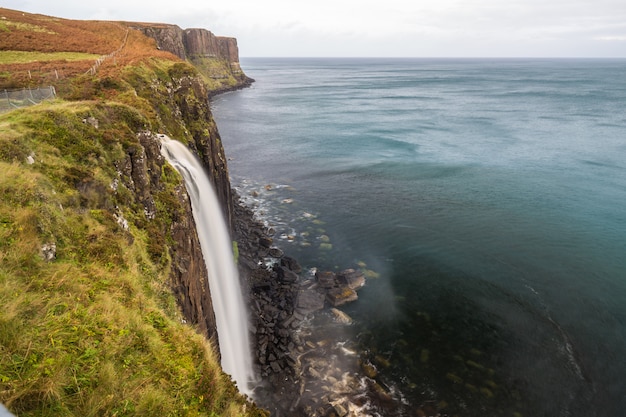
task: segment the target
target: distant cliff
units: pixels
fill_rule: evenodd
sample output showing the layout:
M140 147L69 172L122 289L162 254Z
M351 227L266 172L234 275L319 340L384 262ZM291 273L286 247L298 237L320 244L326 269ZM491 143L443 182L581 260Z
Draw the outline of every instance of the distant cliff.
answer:
M243 87L249 85L253 80L244 74L239 64L239 52L236 38L216 36L208 30L199 28L183 29L176 25L160 24L141 24L133 23L132 26L155 40L159 49L173 54L194 64L202 74L213 80L234 77L235 83L223 87L211 88L213 94L230 89ZM225 71L216 71L215 65L210 65L216 63L224 64Z

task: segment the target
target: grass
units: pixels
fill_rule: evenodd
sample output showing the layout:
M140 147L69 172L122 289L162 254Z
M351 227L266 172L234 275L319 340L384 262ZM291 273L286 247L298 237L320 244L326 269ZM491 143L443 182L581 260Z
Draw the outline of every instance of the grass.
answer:
M216 90L225 86L232 86L236 85L237 81L234 77L230 69L230 65L227 61L214 58L200 57L191 57L191 60L202 76L209 89L214 89Z
M28 23L16 21L10 21L4 20L0 21L0 32L10 32L14 30L28 31L30 32L52 34L52 35L57 34L50 30L40 26Z
M72 52L41 52L19 51L0 51L0 64L9 64L54 61L77 61L88 60L92 61L98 58L100 55L95 54Z
M158 50L154 40L129 27L146 25L118 22L65 20L0 8L0 42L0 90L50 84L64 84L67 80L81 75L88 71L98 57L109 54L119 49L126 38L125 46L115 57L102 64L98 70L100 77L119 77L129 66L136 67L157 60L175 62L180 60L169 52ZM237 81L233 75L228 62L218 58L194 57L190 61L195 67L194 74L200 74L209 90L218 90L236 85ZM24 54L12 55L20 51Z
M30 14L8 9L0 8L0 34L0 50L55 52L61 51L93 53L101 55L106 54L118 48L122 41L127 29L120 23L110 22L79 21L75 20L57 19L42 15Z
M124 157L123 146L132 146L135 136L127 126L140 122L130 108L115 103L59 102L0 115L0 235L0 347L0 401L18 416L90 416L109 415L126 416L263 415L239 395L229 377L222 373L213 346L184 323L168 285L169 263L166 247L156 258L150 249L154 236L140 219L143 214L126 192L113 193L109 186L116 176L115 163ZM42 258L41 249L45 243L56 243L56 258L49 263ZM164 211L177 211L165 187L159 206ZM124 230L113 215L117 208L130 222L130 230ZM100 123L98 130L81 122L87 113L96 116ZM76 181L92 183L97 192L75 186ZM169 168L162 177L171 182L180 180ZM25 157L34 154L35 164L27 164ZM115 140L105 138L107 132L116 136Z

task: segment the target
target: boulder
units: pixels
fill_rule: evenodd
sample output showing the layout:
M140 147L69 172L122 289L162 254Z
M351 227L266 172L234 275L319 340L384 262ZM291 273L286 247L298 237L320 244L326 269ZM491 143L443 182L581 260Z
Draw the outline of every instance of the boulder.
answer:
M317 271L315 274L316 279L320 287L328 289L336 286L337 282L335 273L328 271Z
M259 238L259 245L266 248L270 248L271 247L273 243L273 239L270 237L264 236Z
M340 306L349 302L355 301L359 298L355 290L349 287L342 287L340 288L333 288L328 291L326 297L330 304L334 307Z
M333 407L335 412L338 417L345 417L347 414L348 416L348 411L344 405L339 403L333 405Z
M56 259L56 245L53 241L53 243L47 243L41 246L41 253L42 257L46 262L50 262Z
M302 268L300 264L297 261L297 260L291 257L287 256L283 256L281 259L281 266L283 266L296 273L298 273L302 272Z
M333 315L335 321L339 323L348 325L352 324L353 320L352 319L349 315L342 311L337 309L338 308L331 308L330 311Z
M280 249L276 247L271 247L268 252L269 256L275 258L279 258L283 256L283 251Z
M282 369L282 368L278 362L276 361L272 361L270 364L270 365L272 369L275 373L280 373Z
M349 287L353 289L357 289L365 285L365 276L361 271L357 271L353 269L347 269L337 274L337 280L340 285L344 285Z
M304 312L308 313L320 310L324 308L325 298L324 294L314 290L300 290L297 296L296 304L296 308Z
M275 266L274 270L277 274L278 279L282 282L288 283L292 283L297 281L298 277L298 275L294 272L284 267L280 266Z

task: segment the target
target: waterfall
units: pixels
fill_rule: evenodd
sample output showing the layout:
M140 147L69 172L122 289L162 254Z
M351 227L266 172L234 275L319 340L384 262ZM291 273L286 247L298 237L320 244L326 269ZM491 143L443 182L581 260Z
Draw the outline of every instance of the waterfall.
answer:
M191 202L193 215L209 278L209 284L216 320L222 369L231 376L242 393L250 394L249 384L252 380L251 352L249 342L247 316L239 279L232 252L232 244L217 197L202 165L198 158L189 151L185 145L160 134L162 141L161 154L176 168L183 177Z

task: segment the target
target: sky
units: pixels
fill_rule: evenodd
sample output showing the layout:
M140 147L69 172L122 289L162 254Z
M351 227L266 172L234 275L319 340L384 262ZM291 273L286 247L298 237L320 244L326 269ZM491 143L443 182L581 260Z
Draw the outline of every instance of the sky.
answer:
M314 0L110 0L100 1L78 0L0 0L1 7L71 19L117 20L169 23L185 28L205 28L220 36L237 37L241 57L626 57L626 0Z

